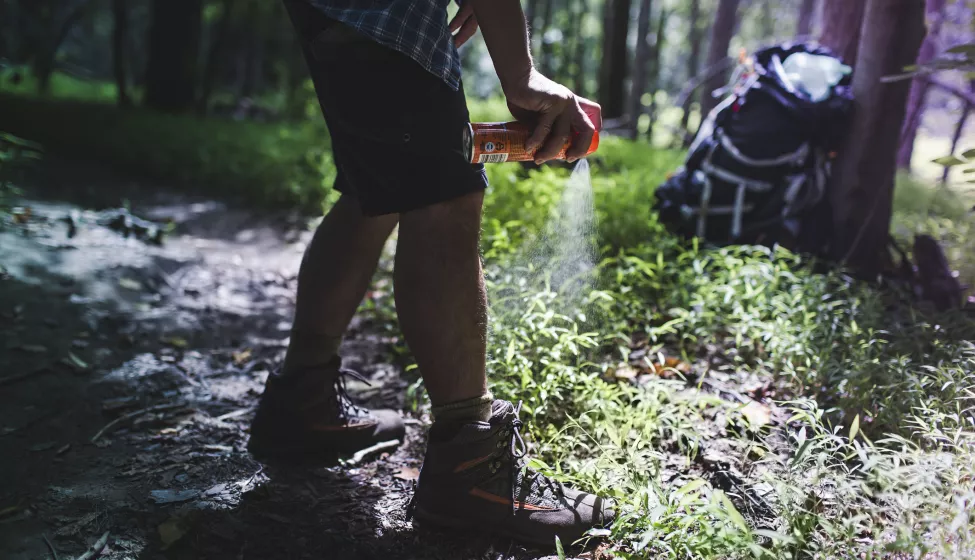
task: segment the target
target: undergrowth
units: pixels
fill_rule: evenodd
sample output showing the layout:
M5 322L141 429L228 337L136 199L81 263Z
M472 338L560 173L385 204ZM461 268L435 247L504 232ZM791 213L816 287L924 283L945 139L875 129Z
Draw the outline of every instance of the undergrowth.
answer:
M934 315L915 310L906 301L853 281L840 273L816 274L795 254L756 248L708 249L681 243L665 233L646 209L647 185L659 182L671 159L628 145L632 153L599 164L593 173L602 257L593 289L567 298L535 271L511 239L530 245L553 213L567 173L550 169L533 173L515 185L504 183L489 195L485 244L493 323L489 364L496 394L526 403L523 409L532 421L540 467L557 477L611 495L625 504L612 532L620 558L780 558L921 557L928 552L958 559L973 553L971 509L975 476L975 377L975 323L961 313ZM941 218L929 209L899 213L898 223L912 231L930 231L929 220L950 225L949 242L971 225L964 213ZM750 399L727 396L756 378L770 383L775 420L767 422L748 410ZM606 374L625 366L653 373L619 382ZM675 360L692 365L663 379L657 375Z

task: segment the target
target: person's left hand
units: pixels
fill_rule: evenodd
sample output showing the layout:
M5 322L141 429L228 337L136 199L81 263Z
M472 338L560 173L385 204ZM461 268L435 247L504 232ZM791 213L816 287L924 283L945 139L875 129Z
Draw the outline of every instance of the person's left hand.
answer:
M467 42L476 32L478 28L478 22L473 10L473 4L472 0L463 0L457 13L449 23L449 31L454 34L454 43L458 48Z

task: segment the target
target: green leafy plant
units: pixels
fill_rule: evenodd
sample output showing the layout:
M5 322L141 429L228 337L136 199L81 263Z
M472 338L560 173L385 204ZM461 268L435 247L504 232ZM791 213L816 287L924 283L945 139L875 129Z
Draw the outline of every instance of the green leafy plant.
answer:
M969 184L975 184L975 149L970 149L958 156L952 155L941 157L934 160L932 162L948 168L959 167L966 178L965 182Z

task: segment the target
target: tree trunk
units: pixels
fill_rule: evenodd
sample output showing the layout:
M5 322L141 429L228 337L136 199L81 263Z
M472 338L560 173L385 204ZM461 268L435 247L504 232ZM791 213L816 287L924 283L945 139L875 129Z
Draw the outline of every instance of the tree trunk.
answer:
M819 42L829 48L848 64L853 64L857 59L857 55L864 15L864 11L867 0L825 0L823 11L823 31Z
M801 0L799 10L796 36L801 39L807 39L812 37L813 29L813 23L816 11L817 4L817 0Z
M552 52L551 45L546 41L545 36L546 32L550 29L555 9L555 0L546 0L543 6L542 21L539 30L541 33L541 73L547 76L551 76L552 66Z
M650 57L649 90L651 94L650 115L650 120L647 131L647 140L652 143L653 139L654 126L657 120L657 111L658 107L656 99L656 94L660 87L660 78L662 66L661 60L662 52L665 47L666 37L666 25L669 15L666 9L661 9L658 15L657 26L654 35L654 41L652 45Z
M702 47L703 35L700 25L701 7L701 0L690 0L689 14L688 18L690 51L689 53L687 71L689 80L694 79L700 71L700 59ZM691 137L688 131L691 110L696 97L696 90L689 93L682 105L682 112L681 129L685 135L683 142L685 147L690 145Z
M263 33L263 21L260 3L252 2L250 14L248 15L243 33L246 41L243 53L243 77L241 87L238 93L240 99L250 98L261 91L263 82L263 68L265 52L265 33Z
M230 26L235 0L224 0L222 7L222 13L218 22L208 50L202 78L201 91L198 102L197 110L202 116L207 114L218 69L229 35Z
M581 6L581 13L578 20L580 24L576 29L576 39L574 59L576 71L574 87L574 92L578 95L586 97L588 89L586 85L586 40L582 33L581 29L584 25L585 19L589 12L590 7L589 0L580 0Z
M534 20L537 14L538 0L527 0L525 7L525 15L528 26L531 34L534 35L535 29Z
M631 139L636 139L638 135L639 119L643 111L642 97L646 90L647 78L647 66L651 53L651 46L649 42L649 35L651 20L652 0L640 0L634 64L632 75L628 115L628 131Z
M583 43L580 30L584 10L581 0L568 0L569 20L568 29L574 30L562 43L561 71L565 76L564 84L575 83L580 80L580 73L581 69L576 65L576 55L579 45Z
M149 49L146 80L146 105L157 110L169 112L182 112L191 110L194 106L198 63L202 25L202 0L153 0L151 26L149 34Z
M961 139L970 114L975 108L975 104L966 99L963 104L963 110L952 139L951 149L950 154L954 155L958 149L958 145ZM947 183L951 173L952 167L945 167L942 178L942 183ZM975 95L975 80L969 81L969 90Z
M15 40L12 38L14 26L13 22L15 22L14 11L17 7L5 1L0 0L0 60L7 59L12 59L16 50L11 43Z
M38 94L47 95L50 91L50 80L56 67L58 52L73 28L81 19L90 3L90 0L81 0L66 16L61 24L55 31L42 52L37 54L34 64L34 73L38 81Z
M924 0L867 0L853 83L855 99L855 110L851 133L840 156L830 192L834 216L833 256L840 262L850 266L869 278L875 277L886 264L896 167L897 148L905 115L910 82L904 81L886 84L881 82L882 77L898 73L916 60L924 32Z
M719 0L715 19L711 31L709 48L707 58L707 67L711 68L724 63L727 59L730 45L738 19L738 11L740 0ZM702 117L706 116L716 105L717 101L712 93L726 84L728 80L728 72L721 72L704 82L701 103Z
M963 110L952 139L951 149L950 153L955 154L967 123L968 119L973 108L972 104L965 102L963 105ZM942 183L947 183L953 168L945 166L942 177Z
M771 44L775 40L776 32L775 26L776 20L775 10L780 7L775 5L779 3L779 0L764 0L762 7L762 18L761 20L762 38L767 44Z
M628 52L627 45L630 20L630 12L631 0L607 0L605 7L603 52L599 96L604 118L611 119L622 117L625 111L625 83L627 72L627 65Z
M129 21L127 0L112 0L113 17L114 21L112 46L114 75L117 89L117 101L120 107L127 107L131 105L131 101L128 91L127 50Z
M917 78L912 81L907 107L907 115L902 133L897 163L899 169L910 171L916 137L924 115L925 107L925 102L929 88L928 80L921 78ZM918 57L917 64L925 64L934 59L940 49L940 39L945 14L946 0L926 0L926 12L928 27L926 36L922 44Z

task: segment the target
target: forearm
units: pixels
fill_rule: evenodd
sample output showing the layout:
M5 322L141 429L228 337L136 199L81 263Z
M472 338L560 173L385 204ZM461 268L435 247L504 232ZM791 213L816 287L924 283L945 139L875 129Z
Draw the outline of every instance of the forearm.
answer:
M533 68L526 19L519 0L473 0L473 8L485 42L487 46L503 88L507 90L511 85L525 82L531 74Z

